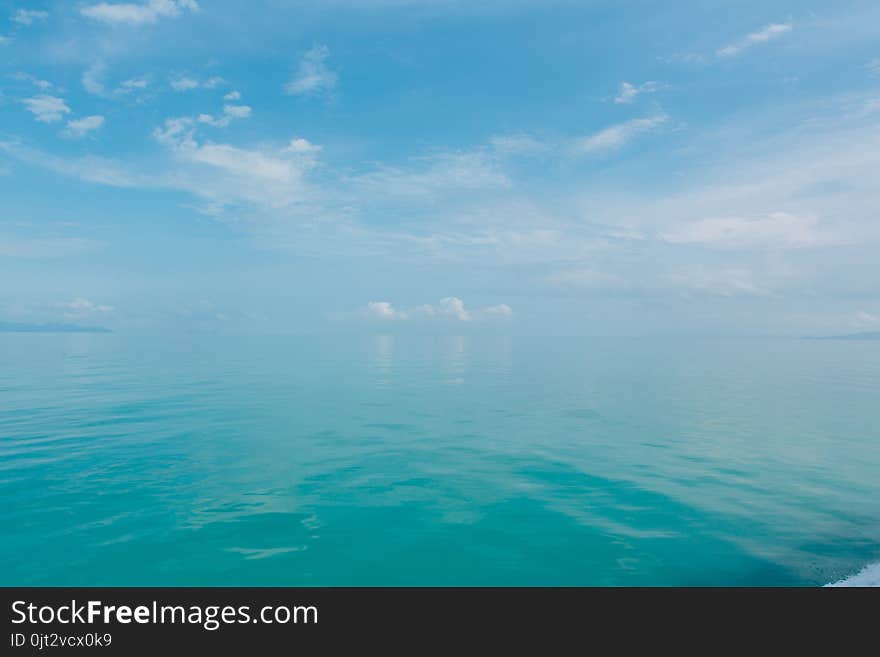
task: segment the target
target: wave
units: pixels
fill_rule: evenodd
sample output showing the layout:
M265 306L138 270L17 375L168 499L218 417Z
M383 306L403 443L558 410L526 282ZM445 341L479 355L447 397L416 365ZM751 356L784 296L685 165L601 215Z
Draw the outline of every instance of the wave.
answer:
M825 587L880 587L880 563L875 563L867 566L856 574L833 583L826 584Z

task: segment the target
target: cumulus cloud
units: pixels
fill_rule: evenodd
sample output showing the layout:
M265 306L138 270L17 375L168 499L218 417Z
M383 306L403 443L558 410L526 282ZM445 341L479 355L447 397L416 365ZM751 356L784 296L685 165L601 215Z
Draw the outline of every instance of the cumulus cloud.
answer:
M639 135L656 129L668 121L668 116L660 114L655 116L631 120L608 127L590 136L580 139L576 144L576 150L581 153L593 153L616 150L624 146Z
M62 98L49 95L39 95L22 101L28 111L32 113L38 122L51 123L62 120L64 114L71 113L70 109Z
M21 25L29 26L37 22L45 21L49 16L48 12L40 10L34 10L20 9L12 14L11 19L12 21Z
M790 32L794 27L789 23L776 23L767 25L756 31L749 34L737 41L722 48L717 51L717 55L723 58L735 56L752 47L778 38Z
M314 144L303 138L293 138L290 142L285 150L288 152L302 154L311 153L315 153L321 150L321 146Z
M330 52L326 45L317 45L304 54L298 66L295 76L283 88L288 95L314 95L332 91L337 81L337 74L327 66L326 61L329 57Z
M497 305L484 308L482 312L486 315L492 317L497 317L508 318L512 316L513 312L511 307L506 304L499 304Z
M233 90L224 95L224 100L229 101L235 101L241 99L241 95L239 91Z
M503 319L510 318L514 312L508 304L500 304L486 307L473 311L465 307L464 301L457 297L447 297L442 299L436 304L426 304L406 309L397 309L389 301L372 301L367 304L365 315L369 318L385 321L397 321L439 319L460 322L468 322L481 319Z
M67 127L63 134L68 137L77 139L82 138L89 134L101 128L105 121L104 117L99 115L93 115L76 120L72 120L67 123Z
M694 244L724 248L801 248L812 247L845 242L845 236L820 228L818 218L811 216L798 216L782 212L775 212L764 216L752 217L736 217L708 219L687 223L669 231L661 233L660 238L667 242L677 244Z
M176 18L187 12L193 12L198 10L199 6L196 0L149 0L142 3L108 3L104 2L85 6L80 9L80 13L85 17L111 25L139 25L155 23L162 18Z
M370 316L382 319L394 319L400 316L398 312L390 302L378 302L372 301L367 304L367 311Z
M624 81L621 85L617 95L613 98L616 104L628 104L634 101L639 94L654 93L659 87L658 83L653 81L649 81L639 85L635 85L631 83Z

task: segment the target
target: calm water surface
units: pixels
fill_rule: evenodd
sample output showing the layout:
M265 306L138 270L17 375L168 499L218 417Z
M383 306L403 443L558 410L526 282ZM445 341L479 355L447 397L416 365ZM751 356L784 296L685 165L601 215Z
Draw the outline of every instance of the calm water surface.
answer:
M0 571L3 585L270 585L466 584L631 585L812 585L836 580L880 559L880 342L783 340L646 340L372 336L311 338L134 337L122 335L0 334Z

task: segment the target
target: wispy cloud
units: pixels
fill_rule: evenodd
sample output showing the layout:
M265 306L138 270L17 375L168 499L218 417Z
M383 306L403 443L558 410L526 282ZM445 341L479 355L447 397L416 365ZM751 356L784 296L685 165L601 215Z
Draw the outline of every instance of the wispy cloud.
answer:
M659 88L659 84L654 81L650 81L637 85L623 81L617 94L614 98L615 104L628 104L632 102L641 94L655 93Z
M514 313L508 304L499 304L474 310L468 309L459 297L447 297L442 299L436 304L427 304L405 309L398 309L389 301L372 301L368 303L364 311L363 315L371 319L382 321L435 320L443 320L461 322L469 322L482 319L509 319Z
M669 243L682 244L696 244L722 248L804 248L845 243L848 239L843 235L820 227L818 218L811 216L798 216L782 212L775 212L765 216L744 218L740 217L709 219L692 222L662 233L661 238Z
M201 80L187 76L180 76L170 79L170 85L172 89L179 92L183 92L201 88L204 89L213 89L227 82L222 77L216 76L211 77L205 80Z
M718 50L717 55L722 58L735 56L755 46L778 38L792 31L793 27L791 23L774 23L765 26L758 30L749 34L742 38Z
M84 71L81 78L82 85L86 92L95 95L102 95L105 91L104 77L105 73L105 68L103 64L99 63L95 63Z
M95 131L99 130L103 125L105 121L104 117L99 115L94 115L75 120L69 121L63 134L68 137L76 139L82 138Z
M679 267L667 276L666 282L686 296L747 297L751 296L764 297L772 295L771 291L758 282L754 273L751 269L743 267L722 267L718 268L701 265L695 266Z
M29 82L40 89L45 91L50 89L54 86L51 82L36 77L30 74L22 72L18 72L11 75L11 78L16 80Z
M101 62L95 62L84 71L81 77L81 82L85 91L93 95L110 99L128 96L136 92L145 90L149 84L149 80L144 77L136 77L127 79L121 82L115 88L107 89L107 73L105 64Z
M149 84L149 80L143 77L132 78L122 81L114 92L115 94L124 95L130 94L136 91L145 89Z
M19 9L12 14L11 19L12 21L21 25L28 26L37 22L41 22L47 20L49 16L48 11L38 10Z
M251 114L253 108L243 105L232 105L228 104L223 106L223 113L219 118L208 114L200 114L198 117L198 122L210 125L216 127L226 127L234 120L248 118Z
M142 3L108 3L104 2L85 6L80 9L80 13L85 17L111 25L135 25L152 24L163 18L176 18L187 12L193 12L198 10L199 6L196 0L149 0Z
M98 248L100 244L92 240L78 237L67 237L54 235L46 236L29 236L25 237L0 233L0 256L10 258L36 259L59 258L90 252Z
M856 313L855 321L855 325L860 328L864 328L871 327L871 328L880 326L880 314L872 313L862 310L861 310Z
M576 150L581 153L594 153L619 149L641 134L655 130L667 122L668 118L664 113L653 116L631 120L608 127L592 135L577 141L575 145Z
M308 187L304 176L315 166L315 155L318 149L304 149L305 140L295 139L282 148L266 146L248 149L221 143L201 142L196 134L197 119L181 117L169 119L153 133L156 140L168 148L182 168L176 171L172 179L164 184L186 189L214 203L225 204L253 203L265 208L281 209L301 202L306 198Z
M512 183L494 158L481 149L475 151L440 153L435 155L411 159L406 166L392 166L384 165L350 178L347 182L360 190L395 197L431 197L453 190L472 190L509 187Z
M77 316L95 314L105 314L113 311L113 307L105 304L96 303L86 298L78 297L67 303L57 304L71 315Z
M71 112L63 98L47 95L39 95L22 101L29 112L32 113L37 121L45 123L52 123L62 120L63 116Z
M502 155L525 155L541 153L548 149L548 144L525 133L514 133L516 134L499 135L492 137L489 142L493 150Z
M332 91L337 81L337 74L327 66L326 62L330 55L329 49L324 45L317 45L305 53L298 65L296 75L283 87L286 93L292 95L314 95Z

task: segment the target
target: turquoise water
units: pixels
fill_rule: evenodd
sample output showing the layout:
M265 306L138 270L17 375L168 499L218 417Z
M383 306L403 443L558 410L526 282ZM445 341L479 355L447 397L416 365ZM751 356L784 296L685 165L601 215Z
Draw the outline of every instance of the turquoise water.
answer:
M0 569L3 585L342 585L490 584L505 585L813 585L840 579L880 560L880 342L783 340L645 340L382 336L236 338L200 337L140 338L121 335L5 334L0 336Z

